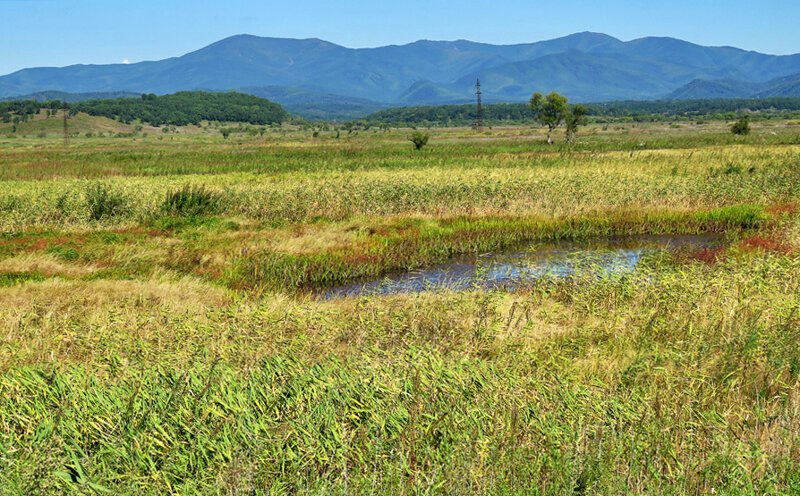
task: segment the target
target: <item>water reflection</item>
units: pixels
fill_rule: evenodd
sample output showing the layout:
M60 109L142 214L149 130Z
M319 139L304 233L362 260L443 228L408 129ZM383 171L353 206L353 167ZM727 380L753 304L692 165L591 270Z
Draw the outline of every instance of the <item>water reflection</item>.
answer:
M521 249L488 253L476 256L461 256L444 263L425 268L387 276L378 280L355 282L328 290L321 295L325 298L421 292L440 289L447 289L459 291L475 289L511 289L547 278L566 278L577 273L602 275L632 272L640 263L644 255L662 250L677 251L693 251L717 247L723 243L723 237L715 235L671 235L667 236L632 236L531 244Z

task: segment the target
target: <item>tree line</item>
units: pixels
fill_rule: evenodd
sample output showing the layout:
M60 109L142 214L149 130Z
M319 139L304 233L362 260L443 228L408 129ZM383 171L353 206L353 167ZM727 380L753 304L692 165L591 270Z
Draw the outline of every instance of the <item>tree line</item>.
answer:
M800 118L800 98L774 98L759 99L719 99L676 101L626 101L585 104L586 117L595 122L665 122L679 120L735 120L744 112L753 113L753 118ZM374 113L361 121L372 125L407 126L467 126L472 124L476 117L476 108L474 104L391 108ZM488 125L534 124L537 116L531 110L529 103L507 104L484 104L484 122Z
M138 98L124 98L93 100L68 104L58 101L41 102L31 101L18 101L0 102L0 117L6 118L35 115L43 109L53 110L67 108L72 113L83 112L90 115L107 117L126 123L141 122L155 126L200 124L203 121L236 122L258 125L280 124L291 116L278 104L262 98L234 92L221 93L205 92L181 92L170 95L158 96L154 94L145 94Z

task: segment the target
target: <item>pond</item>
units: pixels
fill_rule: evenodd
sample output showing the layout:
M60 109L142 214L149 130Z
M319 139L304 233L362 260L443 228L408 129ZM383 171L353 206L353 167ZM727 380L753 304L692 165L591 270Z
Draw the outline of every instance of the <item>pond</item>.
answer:
M578 241L538 242L508 250L456 257L446 262L428 267L394 274L375 280L354 282L323 291L319 295L327 299L346 297L411 293L443 289L461 291L477 289L506 289L510 290L546 279L566 278L578 274L593 274L598 276L633 272L644 256L662 251L687 252L716 248L724 244L724 237L720 235L642 235L635 236L596 238Z

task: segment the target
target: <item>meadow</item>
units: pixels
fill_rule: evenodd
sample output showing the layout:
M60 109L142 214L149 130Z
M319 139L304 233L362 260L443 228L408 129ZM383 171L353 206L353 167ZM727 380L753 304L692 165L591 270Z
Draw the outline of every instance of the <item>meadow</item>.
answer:
M105 119L79 117L69 145L38 120L13 135L0 126L0 468L0 494L793 494L800 490L800 128L792 121L759 121L749 136L732 136L725 123L593 125L581 131L574 147L544 144L542 131L523 127L430 130L431 144L417 152L406 139L411 130L305 130L286 126L224 137L210 126L137 130ZM719 233L728 241L723 249L652 256L636 272L600 278L580 275L508 291L448 291L325 300L315 296L316 289L426 266L458 255L506 248L522 242L642 234Z

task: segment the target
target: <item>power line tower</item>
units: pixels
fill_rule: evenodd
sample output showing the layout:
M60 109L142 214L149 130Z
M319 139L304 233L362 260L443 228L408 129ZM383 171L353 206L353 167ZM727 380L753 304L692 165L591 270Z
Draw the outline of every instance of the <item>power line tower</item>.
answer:
M69 105L65 102L62 107L63 115L63 130L64 146L69 145L69 130L68 126L69 112Z
M482 93L480 80L478 79L476 83L476 96L477 102L476 115L476 119L473 126L476 130L482 130L483 126L484 112L482 101Z

